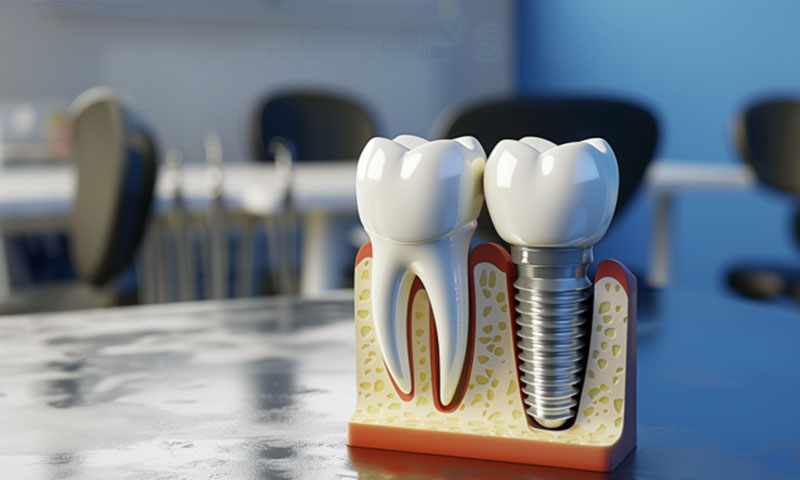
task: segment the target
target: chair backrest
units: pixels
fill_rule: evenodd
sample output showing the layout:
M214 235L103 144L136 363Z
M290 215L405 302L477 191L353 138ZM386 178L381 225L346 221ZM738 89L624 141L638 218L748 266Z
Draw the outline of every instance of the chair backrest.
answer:
M607 99L583 98L512 98L487 102L468 107L456 113L437 131L437 138L452 138L465 135L472 135L480 141L488 155L497 143L504 139L519 139L526 136L536 136L545 138L558 144L595 137L604 138L613 148L620 166L620 187L617 208L617 212L623 209L639 184L646 169L654 154L658 136L658 127L654 115L642 107L626 101Z
M280 139L288 144L297 161L316 161L357 159L366 142L377 134L374 121L364 108L353 101L342 97L328 94L309 92L293 92L270 97L257 108L253 125L252 140L255 158L260 161L274 161L273 154L270 150L270 144L273 139Z
M151 135L134 113L126 109L112 93L105 89L93 89L79 96L73 107L74 120L73 124L77 183L70 238L71 259L78 275L82 280L95 285L104 285L124 269L133 258L143 236L152 201L156 172L156 149Z
M740 153L744 160L754 168L759 179L770 187L780 190L800 194L800 99L770 99L756 102L744 110L737 118L734 135Z

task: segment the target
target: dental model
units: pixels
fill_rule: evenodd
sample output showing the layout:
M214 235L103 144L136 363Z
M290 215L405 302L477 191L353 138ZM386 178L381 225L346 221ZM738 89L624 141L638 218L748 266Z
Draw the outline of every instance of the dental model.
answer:
M609 259L598 264L593 286L586 273L593 245L604 235L613 215L618 185L617 163L609 145L598 139L558 146L538 138L500 142L486 162L482 147L473 137L431 141L405 135L393 139L375 138L366 145L357 166L357 196L359 215L371 239L357 254L355 273L355 316L358 405L348 427L348 445L356 446L602 471L612 471L635 446L636 426L635 366L636 280L621 264ZM485 191L492 220L501 236L512 244L512 253L493 243L468 249Z

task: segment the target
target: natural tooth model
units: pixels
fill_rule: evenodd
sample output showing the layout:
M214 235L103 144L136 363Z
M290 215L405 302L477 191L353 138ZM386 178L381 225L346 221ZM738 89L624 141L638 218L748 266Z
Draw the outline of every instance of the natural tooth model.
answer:
M558 146L542 138L526 137L519 141L505 140L499 143L492 152L486 166L484 187L488 209L495 227L501 237L512 245L512 259L517 266L517 333L520 376L528 414L543 428L560 428L575 417L581 392L588 335L587 322L591 317L590 300L592 282L587 278L587 269L593 258L592 246L606 234L616 206L619 182L617 161L609 145L603 139L592 139Z
M357 164L357 196L359 216L371 240L373 254L371 303L376 337L386 365L397 388L405 394L413 392L413 381L408 349L408 296L415 276L419 278L427 291L435 322L439 368L439 400L445 406L453 401L463 374L468 345L469 298L467 263L470 241L483 200L482 177L485 164L485 152L473 137L431 141L404 134L394 139L374 138L366 146Z

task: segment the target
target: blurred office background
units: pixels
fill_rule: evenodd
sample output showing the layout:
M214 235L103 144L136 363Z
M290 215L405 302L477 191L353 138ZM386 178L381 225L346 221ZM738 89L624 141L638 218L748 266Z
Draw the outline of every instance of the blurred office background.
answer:
M595 3L572 1L432 1L302 0L168 1L9 1L0 4L0 103L4 112L4 141L11 142L8 126L36 111L52 123L80 93L97 84L112 87L126 106L144 119L158 146L159 182L164 180L167 152L180 152L180 169L209 170L209 140L230 180L229 166L257 163L253 142L257 107L282 92L304 91L335 95L355 101L372 117L378 134L390 137L404 133L435 137L460 109L486 101L514 97L619 99L649 110L658 124L654 161L595 253L597 258L616 257L656 287L671 286L735 294L727 283L730 270L743 261L796 267L798 258L791 228L796 199L759 185L743 162L732 136L733 121L744 108L760 98L800 96L800 63L793 60L793 46L800 43L794 20L800 8L789 1L772 4L676 1L656 5L626 0ZM14 298L43 285L72 282L75 274L67 245L71 240L59 223L48 229L4 228L5 298ZM302 237L324 232L338 238L322 238L340 247L322 253L348 262L360 237L342 212L336 212L336 227L322 230L303 228L304 211L265 210L242 231L241 210L222 208L237 238L254 235L252 264L268 272L285 250L269 255L271 216L299 225L298 236L284 235L281 245L297 250L286 267L299 272L306 257ZM150 227L133 263L111 282L116 287L140 293L132 302L158 298L141 295L142 280L163 274L151 265L146 276ZM4 216L25 216L26 206L47 183L31 180L14 199L5 194ZM71 162L26 162L7 155L0 177L11 183L21 168L63 168ZM237 294L258 295L303 290L276 285L273 277ZM186 174L181 181L188 191L192 181L208 182L208 176ZM242 241L226 242L224 255L241 253ZM210 240L190 262L201 262L215 242ZM224 275L235 278L242 263L232 260ZM322 287L347 287L336 279ZM208 195L207 210L214 209L213 195ZM230 287L223 296L237 295Z
M765 97L800 97L800 62L793 60L795 47L800 44L800 33L790 19L800 13L800 6L792 2L739 2L735 6L720 0L698 3L686 1L662 2L657 5L625 0L594 3L569 1L519 1L518 20L517 87L521 93L554 94L566 93L607 94L636 99L650 108L658 116L660 136L656 158L664 162L686 161L727 166L743 163L733 139L734 118L748 105ZM742 190L700 189L674 196L670 242L673 254L673 283L689 288L727 290L725 271L743 259L761 258L797 266L798 253L791 227L796 202L789 196L758 186ZM639 197L630 210L616 219L614 227L597 254L622 258L640 272L645 267L651 244L648 237L653 205L645 189L639 189Z

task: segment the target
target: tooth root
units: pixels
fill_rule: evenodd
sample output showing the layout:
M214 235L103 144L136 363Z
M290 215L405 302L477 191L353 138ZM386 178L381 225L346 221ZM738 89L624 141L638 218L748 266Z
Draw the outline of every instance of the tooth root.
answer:
M477 223L474 220L451 235L418 247L416 251L416 260L412 265L412 271L419 276L427 292L433 312L437 334L438 344L440 389L439 394L441 403L445 405L452 403L463 371L468 347L469 305L468 262L469 243Z
M373 253L372 282L372 309L376 336L387 368L399 389L406 394L412 391L412 378L408 348L407 323L408 294L413 276L407 272L406 264L398 251L402 246L371 235Z

